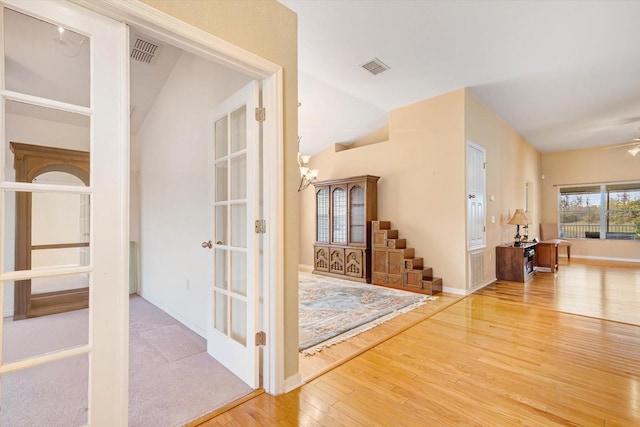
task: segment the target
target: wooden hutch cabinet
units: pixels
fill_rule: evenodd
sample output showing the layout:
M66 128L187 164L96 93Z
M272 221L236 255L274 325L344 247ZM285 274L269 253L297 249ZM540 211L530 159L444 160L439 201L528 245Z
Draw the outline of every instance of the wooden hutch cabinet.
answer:
M377 220L377 183L379 177L366 175L356 177L318 182L314 183L316 204L316 240L314 246L314 268L313 273L326 275L370 283L371 279L371 221Z

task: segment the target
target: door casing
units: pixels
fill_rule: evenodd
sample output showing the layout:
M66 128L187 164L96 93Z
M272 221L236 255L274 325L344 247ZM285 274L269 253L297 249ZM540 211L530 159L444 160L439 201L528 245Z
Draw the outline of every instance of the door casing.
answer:
M263 326L267 337L267 343L263 352L263 388L271 394L279 394L285 391L284 364L284 181L283 73L282 67L217 37L192 26L142 3L128 0L69 0L106 16L143 30L152 37L233 69L261 81L262 91L262 103L266 110L266 118L262 125L263 147L263 163L272 167L267 171L263 171L263 218L267 224L267 231L264 236ZM121 356L128 359L128 353Z

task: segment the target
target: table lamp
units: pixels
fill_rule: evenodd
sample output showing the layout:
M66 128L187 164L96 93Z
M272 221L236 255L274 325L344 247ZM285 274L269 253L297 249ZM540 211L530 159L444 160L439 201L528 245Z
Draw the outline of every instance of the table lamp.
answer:
M521 237L519 233L520 227L522 225L528 225L529 221L523 209L516 209L516 210L513 216L509 221L508 224L515 225L517 226L517 231L515 237L515 241L514 246L521 246Z

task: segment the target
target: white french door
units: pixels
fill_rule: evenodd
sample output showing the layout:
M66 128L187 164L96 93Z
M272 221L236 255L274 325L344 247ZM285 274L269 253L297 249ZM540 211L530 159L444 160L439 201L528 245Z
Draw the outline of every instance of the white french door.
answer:
M207 323L207 348L209 353L254 389L260 387L259 349L255 342L259 323L259 236L253 228L259 212L259 145L260 141L259 124L255 119L255 111L259 101L259 84L254 81L223 102L215 112L213 147L213 239L212 243L214 272L208 311L211 315Z
M2 59L0 97L0 193L0 280L1 288L0 343L12 342L0 347L1 425L15 423L19 416L38 415L38 421L23 421L28 424L114 426L127 425L128 343L128 114L128 38L126 26L66 1L58 0L7 0L1 3L0 51ZM58 340L56 323L44 316L37 333L46 339L34 344L30 336L18 336L11 342L12 328L36 319L12 321L7 316L15 290L29 288L34 280L41 280L43 288L65 280L85 280L89 291L89 306L77 331L65 340ZM54 200L73 198L87 202L89 214L79 220L78 205L69 205L68 214L76 217L75 230L89 231L82 248L72 247L43 234L41 243L29 237L27 247L40 264L20 263L20 253L26 249L15 243L16 200L31 200L34 193L42 193ZM79 185L68 185L63 182L38 181L39 174L48 172L65 173L74 166L52 163L43 166L27 179L18 182L15 171L22 166L22 158L14 158L11 142L64 150L89 153L90 178ZM79 409L75 413L58 409L70 405ZM46 370L50 384L39 384ZM30 408L17 406L21 400L29 402ZM52 224L51 231L61 225Z
M469 250L478 249L485 246L485 239L486 233L485 229L486 213L485 199L486 155L484 148L467 141L467 159L466 163L467 175L467 242Z

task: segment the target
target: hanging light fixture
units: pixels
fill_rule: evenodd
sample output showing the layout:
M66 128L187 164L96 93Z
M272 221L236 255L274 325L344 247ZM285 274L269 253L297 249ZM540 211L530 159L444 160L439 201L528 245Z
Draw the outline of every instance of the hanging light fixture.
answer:
M312 183L317 180L319 170L315 169L310 169L309 164L311 157L310 155L304 155L298 152L298 162L301 179L298 190L299 192L305 189ZM300 145L301 138L299 135L298 140L298 144Z

